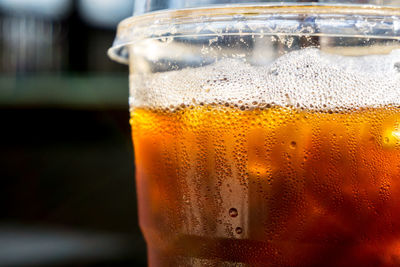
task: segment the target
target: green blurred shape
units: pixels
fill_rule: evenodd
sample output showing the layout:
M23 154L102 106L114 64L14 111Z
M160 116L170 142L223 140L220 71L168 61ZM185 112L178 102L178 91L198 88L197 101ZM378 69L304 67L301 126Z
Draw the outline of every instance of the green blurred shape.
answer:
M50 74L30 75L19 77L4 74L0 75L0 107L45 107L91 109L116 108L128 108L128 75L124 73L119 74L96 74L82 75L64 74L56 75Z

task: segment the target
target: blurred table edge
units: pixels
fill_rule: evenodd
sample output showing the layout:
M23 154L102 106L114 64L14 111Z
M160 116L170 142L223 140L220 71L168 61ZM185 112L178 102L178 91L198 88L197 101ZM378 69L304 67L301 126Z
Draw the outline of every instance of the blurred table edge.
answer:
M136 242L132 239L121 234L92 232L80 230L65 229L54 227L51 228L42 226L14 225L0 224L0 266L35 266L72 264L82 262L90 263L109 262L121 260L131 257L138 253L141 254L145 253L140 242Z

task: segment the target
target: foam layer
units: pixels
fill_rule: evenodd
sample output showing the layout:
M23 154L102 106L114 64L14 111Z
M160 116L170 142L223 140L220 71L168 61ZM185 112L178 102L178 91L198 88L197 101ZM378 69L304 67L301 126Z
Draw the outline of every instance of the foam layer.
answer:
M204 67L152 74L145 77L141 76L131 76L131 106L136 107L165 108L174 109L183 106L202 104L213 104L236 105L240 108L251 108L257 106L276 105L317 110L326 110L349 109L364 107L375 107L389 105L400 105L400 50L396 50L388 55L380 55L357 57L348 57L326 54L317 49L310 48L289 53L282 56L267 66L253 66L240 60L226 59Z

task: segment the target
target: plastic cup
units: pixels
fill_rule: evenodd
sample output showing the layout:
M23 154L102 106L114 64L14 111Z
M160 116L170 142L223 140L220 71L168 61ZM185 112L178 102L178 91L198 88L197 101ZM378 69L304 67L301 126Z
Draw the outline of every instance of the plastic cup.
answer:
M135 154L136 178L140 225L148 246L149 266L397 266L400 262L400 86L400 9L389 4L379 5L382 1L361 4L357 1L326 1L322 3L229 3L171 1L163 3L155 1L136 2L136 15L120 23L115 43L109 51L110 58L129 65L131 121Z

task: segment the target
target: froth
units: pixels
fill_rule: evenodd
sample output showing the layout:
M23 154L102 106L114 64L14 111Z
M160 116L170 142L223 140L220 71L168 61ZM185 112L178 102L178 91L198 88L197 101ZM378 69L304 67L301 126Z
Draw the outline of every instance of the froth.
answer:
M184 106L204 104L217 104L232 105L244 109L258 106L275 105L316 110L327 110L350 109L364 107L375 107L389 105L400 105L400 50L396 50L387 55L376 55L353 57L326 54L315 48L308 48L283 55L267 66L254 66L241 60L229 59L221 60L213 64L199 68L190 68L174 71L152 74L145 76L131 76L131 106L136 107L165 108L175 109Z

